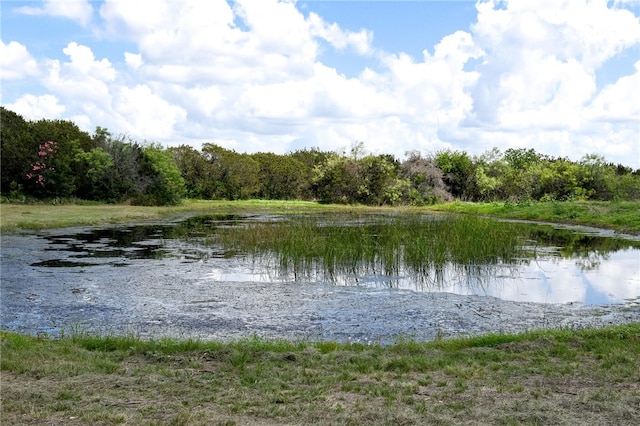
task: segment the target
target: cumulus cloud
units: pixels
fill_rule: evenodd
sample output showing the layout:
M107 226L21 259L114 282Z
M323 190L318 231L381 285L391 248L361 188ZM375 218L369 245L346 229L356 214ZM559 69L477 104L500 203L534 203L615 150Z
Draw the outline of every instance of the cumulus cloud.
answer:
M592 101L588 107L586 114L590 119L601 122L606 121L636 122L640 122L640 105L637 97L629 95L640 92L640 61L637 61L634 66L635 72L631 75L620 77L615 83L605 86Z
M595 69L605 61L624 49L640 41L640 24L637 18L627 10L609 9L604 1L580 2L542 2L510 1L507 9L497 8L497 2L478 3L478 22L471 27L475 42L485 53L482 64L478 68L480 76L473 91L474 109L475 116L479 121L506 127L555 127L565 124L573 125L585 103L589 101L596 89Z
M137 69L141 67L143 63L141 55L128 52L125 52L124 55L125 59L125 63L130 67L134 69Z
M174 126L186 118L186 112L181 108L171 104L165 100L146 85L141 84L131 88L121 87L115 101L114 110L120 114L125 127L123 131L134 136L147 138L148 140L169 139L174 136Z
M611 253L609 262L602 262L596 270L588 270L583 273L596 291L603 295L607 295L612 299L616 301L630 300L637 297L637 290L640 283L640 269L638 266L638 257L636 251L630 249Z
M373 30L345 28L314 13L303 14L294 1L260 0L141 0L135 1L105 0L99 9L100 25L91 30L107 42L126 41L126 48L116 57L96 58L90 42L67 42L63 59L33 59L24 45L16 42L1 45L3 79L36 77L64 112L92 130L97 125L168 144L189 143L199 149L200 143L213 141L238 150L286 152L297 148L315 146L325 149L340 149L362 140L368 150L402 156L409 150L433 151L449 147L477 154L489 148L532 147L550 155L575 157L594 152L604 154L609 159L639 167L638 138L640 62L634 72L600 88L595 74L613 57L640 45L640 19L622 5L601 0L560 2L548 0L533 3L522 0L478 2L476 22L470 27L444 36L435 46L425 46L421 59L376 48ZM322 61L321 49L333 49L345 56L366 57L368 66L349 78ZM81 18L82 2L76 2L77 12L53 12L53 2L46 2L38 11L21 8L22 12ZM22 97L23 110L45 102Z
M629 152L629 140L622 142L613 137L620 129L600 126L593 132L592 120L599 117L609 122L613 117L602 109L619 100L624 104L613 108L628 122L621 127L626 127L639 118L633 114L637 107L621 112L625 105L639 103L637 91L627 91L623 98L621 90L628 90L635 81L633 77L620 79L620 89L606 88L599 92L596 82L596 70L608 60L624 50L640 43L640 20L628 10L607 6L607 1L573 2L544 1L533 3L518 0L506 2L506 8L493 1L478 3L478 18L471 31L475 45L483 51L482 62L476 69L478 77L470 91L473 103L473 110L464 123L481 142L503 148L533 146L560 155L567 153L572 157L586 149L598 148L597 152Z
M61 105L56 97L48 94L39 96L35 96L30 94L27 94L22 96L12 103L6 105L6 108L19 114L28 120L38 120L43 118L52 119L60 118L65 110L65 106Z
M375 53L372 45L373 37L373 32L362 28L359 32L346 31L342 29L335 23L330 24L326 22L318 15L314 13L310 13L307 22L309 26L310 34L321 38L328 42L335 48L341 50L348 48L352 48L356 52L361 55L369 55Z
M75 21L83 27L87 27L91 21L93 13L93 8L88 0L44 0L42 7L23 6L15 9L16 12L29 15L43 15L66 18Z
M207 1L192 0L181 2L136 2L106 1L100 12L107 21L107 28L116 35L134 40L140 50L145 76L187 84L235 84L243 82L262 82L275 80L289 80L308 73L316 54L316 45L306 30L305 20L292 3L282 3L271 0L237 2L233 10L225 0ZM152 8L153 12L148 16L141 12L147 8ZM240 29L235 20L241 21L246 29Z
M89 47L80 45L75 42L71 42L63 49L63 53L70 58L70 62L61 62L57 60L48 60L47 65L47 76L42 80L45 86L62 97L69 101L82 104L84 102L95 104L106 103L108 106L110 96L108 84L116 78L116 72L109 60L105 58L96 60L92 51Z
M6 80L13 80L22 79L38 74L37 63L30 54L25 46L13 40L7 44L0 40L0 78Z

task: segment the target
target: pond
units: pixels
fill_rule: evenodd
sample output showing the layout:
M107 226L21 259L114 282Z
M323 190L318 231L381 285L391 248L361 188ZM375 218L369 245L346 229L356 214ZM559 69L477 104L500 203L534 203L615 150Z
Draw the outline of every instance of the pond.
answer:
M574 326L640 320L640 240L595 230L496 220L466 215L376 214L206 215L167 222L93 228L72 228L27 235L2 235L2 327L13 331L58 335L69 330L225 339L256 335L271 338L389 341L400 337L426 339L439 335L465 335L491 331L515 331L544 326Z

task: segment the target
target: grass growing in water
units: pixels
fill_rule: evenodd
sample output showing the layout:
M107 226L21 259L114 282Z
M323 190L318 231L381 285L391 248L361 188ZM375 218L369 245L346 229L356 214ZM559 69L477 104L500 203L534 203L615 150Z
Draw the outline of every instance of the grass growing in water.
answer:
M249 339L229 343L171 340L144 341L131 336L121 337L74 335L58 340L0 332L3 425L43 423L52 424L340 424L604 424L636 425L640 420L640 371L636 366L640 355L640 324L630 324L601 329L536 331L517 335L496 334L466 339L441 340L424 344L407 340L390 346L276 341Z
M451 267L462 275L477 277L488 276L492 271L491 266L520 263L525 254L525 243L530 234L525 225L512 223L499 223L489 219L460 216L427 216L415 214L403 214L373 218L369 216L337 218L331 222L313 217L297 217L287 220L263 223L249 223L243 226L220 228L217 232L217 241L227 248L249 253L254 258L264 260L274 259L282 273L292 273L297 280L319 273L331 279L343 274L363 275L376 274L395 276L408 273L426 282L438 285L444 280L444 268Z

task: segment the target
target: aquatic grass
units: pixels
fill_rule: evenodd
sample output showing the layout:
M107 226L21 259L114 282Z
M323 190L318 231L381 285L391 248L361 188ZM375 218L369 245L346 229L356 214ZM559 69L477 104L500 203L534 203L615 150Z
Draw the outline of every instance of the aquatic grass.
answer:
M437 285L445 280L445 270L453 266L458 275L470 277L489 276L492 270L489 266L518 263L525 256L524 243L530 235L526 227L513 223L498 223L493 220L466 216L439 216L412 214L355 217L342 216L329 223L325 219L312 216L300 216L280 221L257 223L248 223L238 226L217 229L216 241L226 249L237 250L246 253L256 261L274 262L283 275L290 273L297 279L303 279L318 274L331 280L347 275L358 276L378 273L392 278L408 273L420 281Z

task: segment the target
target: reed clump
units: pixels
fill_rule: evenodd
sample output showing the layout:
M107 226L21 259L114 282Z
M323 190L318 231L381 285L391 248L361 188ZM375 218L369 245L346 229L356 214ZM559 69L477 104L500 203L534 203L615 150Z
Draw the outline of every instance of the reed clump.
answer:
M491 266L520 262L525 256L525 241L530 237L526 227L513 223L500 223L489 219L466 216L405 215L344 218L329 221L315 217L292 217L281 221L248 223L241 226L221 228L217 232L217 242L227 249L240 250L255 259L276 263L281 273L292 273L298 280L317 273L329 278L342 274L380 274L389 275L410 274L419 278L438 279L446 268L454 267L459 272L476 274Z

